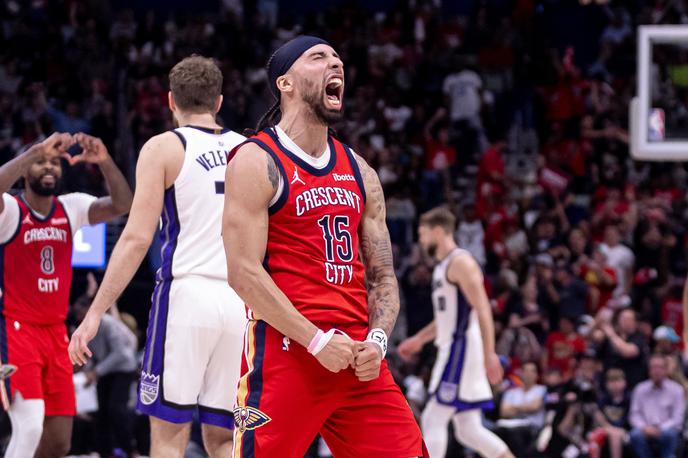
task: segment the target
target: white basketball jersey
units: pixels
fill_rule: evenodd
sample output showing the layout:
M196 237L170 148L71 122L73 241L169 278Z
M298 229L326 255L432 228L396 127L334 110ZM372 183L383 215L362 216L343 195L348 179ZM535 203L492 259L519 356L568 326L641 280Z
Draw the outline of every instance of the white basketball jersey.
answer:
M445 257L433 270L432 299L437 332L435 341L435 345L439 348L446 348L452 345L457 338L464 335L470 323L472 308L457 285L450 282L447 278L447 272L449 264L454 257L461 255L472 256L465 250L456 248Z
M451 260L458 256L473 256L467 251L457 247L435 267L433 272L432 297L434 316L437 332L435 343L438 349L437 357L429 385L429 391L436 394L439 402L454 406L461 410L473 408L484 402L491 402L492 395L485 371L481 333L477 315L459 287L448 280L447 271Z
M162 265L158 275L160 280L170 280L190 275L197 275L220 280L227 280L226 259L221 235L224 198L224 181L228 155L234 147L244 141L244 137L227 129L211 129L199 127L185 126L174 130L184 145L185 151L183 166L173 185L165 191L163 212L161 217Z

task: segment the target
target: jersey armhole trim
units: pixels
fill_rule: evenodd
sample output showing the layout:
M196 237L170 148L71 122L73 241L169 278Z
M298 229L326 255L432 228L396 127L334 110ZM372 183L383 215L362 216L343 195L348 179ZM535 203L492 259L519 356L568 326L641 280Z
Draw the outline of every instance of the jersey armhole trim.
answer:
M366 201L366 193L364 184L360 170L360 168L356 160L353 152L349 146L342 143L344 149L348 158L351 167L354 174L354 177L357 183L363 198L364 204Z
M174 133L179 139L183 147L183 156L182 165L177 175L170 186L164 189L165 192L171 190L178 181L185 169L187 157L186 152L187 143L186 139L182 133L178 129L189 126L183 126L178 128L170 130L170 132Z
M72 227L71 220L69 214L66 209L65 205L58 199L57 204L61 206L63 212L68 223L68 227L70 228L70 237L73 241L74 234L80 230L80 227L74 228ZM89 215L91 206L89 204L89 208L87 211L87 217L86 217L88 225L91 225L90 217Z
M270 216L274 214L282 208L286 202L289 194L289 182L284 168L276 153L269 148L263 141L255 138L251 138L242 143L242 145L249 142L254 143L266 152L271 157L278 169L282 177L283 183L283 188L279 197L275 203L268 208Z
M170 132L172 132L177 135L181 142L185 150L186 148L186 140L182 133L175 129Z
M453 250L453 252L448 255L449 258L447 263L447 267L445 270L445 280L450 284L456 286L462 293L462 289L460 284L453 281L448 277L449 272L451 263L454 259L460 256L469 254L468 252L458 247Z
M0 247L4 247L3 246L8 244L14 240L16 238L20 231L22 223L22 221L24 217L21 206L18 202L15 201L19 211L19 216L17 225L13 233L5 242L1 243L0 242Z

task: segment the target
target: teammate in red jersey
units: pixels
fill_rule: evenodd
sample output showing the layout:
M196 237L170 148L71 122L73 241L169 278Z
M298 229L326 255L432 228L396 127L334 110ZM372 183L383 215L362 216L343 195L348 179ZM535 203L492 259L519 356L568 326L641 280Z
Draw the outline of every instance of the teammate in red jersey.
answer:
M0 358L2 363L18 366L16 374L2 381L3 398L9 402L8 411L12 426L12 435L5 457L11 458L33 456L40 457L62 457L69 451L73 416L75 412L75 395L72 377L72 368L67 351L68 340L64 321L67 315L72 275L71 259L73 235L80 226L109 220L128 211L132 198L131 191L124 177L113 162L101 140L84 134L55 133L41 143L36 144L0 168L0 270ZM98 164L111 190L111 196L99 198L80 193L58 195L62 172L61 157L72 165L82 162ZM16 197L5 193L22 176L25 183L25 191ZM72 157L65 151L76 142L82 147L82 153Z
M416 457L425 454L420 431L384 360L387 336L392 331L399 309L398 287L393 268L391 247L386 226L383 191L375 171L344 145L328 134L328 126L342 118L344 74L342 61L332 47L320 38L303 36L290 41L275 52L268 65L270 86L278 101L267 117L281 110L280 124L268 127L237 148L227 167L223 235L228 262L229 282L250 307L241 378L238 389L234 457L301 457L319 432L337 457Z

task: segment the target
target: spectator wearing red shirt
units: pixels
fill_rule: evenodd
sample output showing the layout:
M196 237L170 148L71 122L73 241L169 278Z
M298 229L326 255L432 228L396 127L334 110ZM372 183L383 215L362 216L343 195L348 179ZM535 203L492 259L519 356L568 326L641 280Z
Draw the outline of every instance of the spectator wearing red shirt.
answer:
M438 171L443 171L448 169L455 165L457 160L457 152L449 143L449 134L446 126L441 126L437 132L437 141L432 136L426 137L425 166L427 170Z
M602 229L607 226L623 220L629 212L631 208L629 203L624 197L619 189L611 188L603 188L595 193L592 199L600 199L598 204L594 207L592 219L592 224L595 231L595 236L596 240L601 239L602 233Z
M580 269L580 277L588 284L589 290L589 300L588 305L590 314L596 314L599 309L607 306L609 301L612 297L617 284L616 272L612 267L608 265L606 253L602 246L598 245L594 250L592 256L587 262L583 263Z
M573 48L568 48L561 62L555 63L559 71L559 78L556 86L548 88L544 94L547 107L547 117L549 121L567 121L573 118L580 117L585 113L585 101L587 92L589 88L589 83L581 77L580 72L573 64Z
M564 315L560 317L559 324L559 330L551 332L548 336L545 343L545 349L542 360L542 366L546 371L552 368L557 368L565 379L569 379L573 374L576 356L586 351L586 344L583 338L576 333L573 318Z
M485 215L489 197L494 196L498 198L504 195L505 189L504 183L505 171L505 164L502 153L507 143L501 138L485 151L480 160L479 167L476 179L476 207L479 215Z
M423 200L428 207L435 206L450 198L451 178L451 169L457 162L457 152L449 143L449 134L447 124L437 124L446 117L446 109L440 108L427 123L424 129L425 149L424 162L425 168L421 188Z
M457 160L457 151L450 143L449 133L447 124L443 122L447 115L447 110L443 108L439 108L425 125L423 129L425 145L425 153L424 157L425 169L429 171L441 172L450 168L456 164Z
M673 205L678 202L684 197L684 191L675 185L670 173L666 172L660 175L657 179L657 183L654 190L653 196L665 205L666 208L672 208Z

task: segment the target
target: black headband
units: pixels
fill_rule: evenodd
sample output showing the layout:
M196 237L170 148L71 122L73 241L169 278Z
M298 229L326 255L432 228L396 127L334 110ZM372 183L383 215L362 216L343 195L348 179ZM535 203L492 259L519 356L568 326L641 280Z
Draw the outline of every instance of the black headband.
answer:
M298 58L307 50L319 44L324 44L329 46L328 42L318 37L302 35L295 38L289 41L276 50L268 61L267 68L269 83L269 88L275 97L279 99L279 91L276 85L276 80L287 72Z

